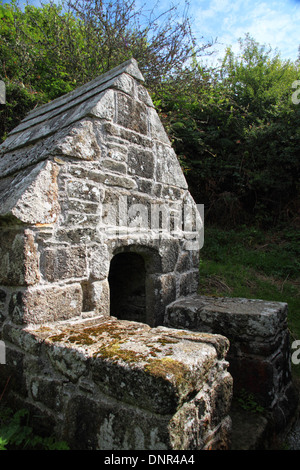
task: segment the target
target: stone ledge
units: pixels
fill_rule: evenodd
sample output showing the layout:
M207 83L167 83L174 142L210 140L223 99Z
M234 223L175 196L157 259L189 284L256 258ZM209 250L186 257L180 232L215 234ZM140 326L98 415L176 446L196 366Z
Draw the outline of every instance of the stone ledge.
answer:
M223 360L229 346L228 340L219 335L212 335L172 329L162 327L152 328L145 324L127 321L121 321L110 317L110 319L95 319L78 322L70 322L35 328L29 326L25 331L34 337L38 342L42 340L53 367L64 373L71 380L75 382L82 377L82 368L79 363L90 369L93 379L102 392L128 403L134 404L160 414L173 413L191 396L198 392L211 374L212 369L218 367L218 362ZM226 361L223 368L226 368Z
M256 299L236 298L222 298L208 297L195 294L178 300L171 304L167 310L165 320L165 325L170 327L175 326L195 330L210 331L227 336L229 332L231 337L236 336L241 340L245 337L248 341L248 337L258 338L262 341L272 338L276 335L286 321L287 309L287 304L283 302L275 302Z
M228 449L230 444L231 420L229 415L232 393L232 378L227 369L228 363L225 359L229 344L228 340L221 336L160 327L152 328L142 323L99 317L98 318L61 321L22 327L6 321L3 335L7 348L7 367L12 375L16 375L17 385L11 392L11 399L34 410L34 414L39 416L38 421L30 423L38 433L40 422L47 423L50 416L54 435L68 442L72 449L109 450L185 450Z
M233 378L234 393L243 390L254 396L257 403L271 414L273 431L280 432L287 426L297 405L298 399L295 394L291 373L291 358L287 317L288 307L287 303L241 298L219 298L194 295L175 301L167 307L164 322L165 326L188 329L195 331L205 331L209 333L222 335L228 338L230 342L230 347L227 358L229 362L229 371Z

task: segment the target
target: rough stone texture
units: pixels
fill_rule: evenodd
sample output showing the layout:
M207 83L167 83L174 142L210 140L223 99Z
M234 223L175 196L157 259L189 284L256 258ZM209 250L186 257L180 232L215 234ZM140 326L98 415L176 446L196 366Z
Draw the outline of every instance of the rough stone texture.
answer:
M288 338L285 320L285 305L229 301L206 301L197 297L199 253L203 240L203 218L191 196L178 160L146 89L136 61L132 59L74 91L34 110L12 131L0 149L0 337L5 343L8 365L1 369L0 386L4 389L6 377L11 377L11 396L19 404L26 404L37 418L39 428L67 439L73 448L102 449L224 449L229 448L231 423L229 415L232 381L225 359L230 338L230 364L236 386L256 387L259 376L259 396L267 407L278 403L276 422L284 420L293 397L288 367ZM203 331L196 333L174 330L179 328Z
M73 449L165 450L227 449L230 440L231 424L228 414L231 402L232 379L227 370L228 363L225 358L229 343L227 339L219 335L202 334L161 327L151 328L143 323L123 321L111 317L106 320L102 318L77 322L71 321L16 330L11 323L6 323L3 333L8 349L8 368L16 361L16 351L22 349L26 352L26 360L19 361L18 380L24 385L13 394L21 402L34 406L44 415L50 415L55 422L54 427L57 436L68 441Z
M59 204L57 198L57 182L58 166L50 162L38 164L36 167L24 170L20 172L15 176L2 179L0 183L0 217L13 217L22 222L28 224L41 224L52 223L56 221L59 213ZM5 161L5 155L1 159Z
M0 285L15 286L20 286L33 285L40 281L39 262L38 253L33 234L29 229L21 230L16 228L11 230L10 228L2 230L2 235L3 237L0 248L0 257L1 261L0 268Z
M164 324L168 326L212 333L222 334L228 338L230 342L228 357L230 365L229 370L234 380L234 388L235 394L243 390L253 394L257 402L272 413L276 429L282 429L291 420L298 401L292 381L289 333L287 325L287 304L282 302L271 302L260 300L233 298L217 298L194 295L176 301L166 308L165 320Z
M0 220L5 229L0 240L0 253L5 255L0 271L0 285L19 287L37 285L45 292L56 285L62 288L78 282L81 286L84 305L82 309L86 317L90 305L90 315L99 314L99 302L92 298L96 282L108 279L110 262L116 253L121 251L140 252L146 267L147 322L153 326L161 324L164 306L186 292L196 292L198 277L188 258L192 257L190 243L192 221L192 239L198 240L202 222L196 206L190 195L180 166L146 89L141 85L142 77L135 61L130 60L110 72L96 79L71 93L32 111L10 134L0 148ZM23 321L34 322L43 321L47 318L60 318L60 314L48 314L59 306L53 295L53 303L45 311L30 301L30 312L24 305ZM155 271L147 269L153 265L151 258L161 258ZM175 268L177 261L186 258L185 270L181 261L179 269ZM161 289L150 291L155 273L155 284ZM78 306L69 313L78 316ZM32 295L23 293L24 302ZM66 302L62 309L64 318ZM86 299L89 292L92 299ZM107 314L107 306L102 309Z
M202 221L188 188L176 156L147 91L142 85L143 77L133 59L72 92L32 111L10 134L0 148L0 331L6 347L9 373L14 377L12 395L20 402L26 403L40 419L40 426L67 438L75 448L82 444L86 448L139 448L143 449L228 447L230 426L228 411L231 394L231 378L226 369L225 355L229 343L220 337L192 335L193 339L177 337L177 332L149 328L162 325L165 307L185 292L196 292L197 277L193 251L187 245L191 237L191 221L194 228L192 238L198 239ZM110 296L118 297L118 289L112 283L114 278L127 280L129 295L123 290L122 304L113 302ZM113 314L121 317L121 307L125 316L150 325L119 323L106 320ZM88 334L82 323L101 315L102 324L91 327L95 334ZM121 254L127 255L127 266L113 262ZM78 321L77 325L61 327L61 321ZM139 280L140 268L145 276ZM114 277L111 272L114 263L115 267ZM221 399L225 406L218 407Z
M37 287L31 287L22 291L14 291L11 295L9 306L9 315L16 324L33 324L67 319L81 315L82 307L82 289L80 284L71 284L64 286L49 286L41 288Z

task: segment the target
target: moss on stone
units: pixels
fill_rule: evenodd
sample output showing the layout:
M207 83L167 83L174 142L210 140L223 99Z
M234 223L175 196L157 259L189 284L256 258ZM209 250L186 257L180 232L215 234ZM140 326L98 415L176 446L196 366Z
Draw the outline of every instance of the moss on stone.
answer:
M154 359L149 361L145 367L145 371L154 376L159 377L166 378L170 375L174 377L176 384L180 384L186 381L187 373L188 375L189 369L185 365L180 362L169 357L162 357L164 358Z

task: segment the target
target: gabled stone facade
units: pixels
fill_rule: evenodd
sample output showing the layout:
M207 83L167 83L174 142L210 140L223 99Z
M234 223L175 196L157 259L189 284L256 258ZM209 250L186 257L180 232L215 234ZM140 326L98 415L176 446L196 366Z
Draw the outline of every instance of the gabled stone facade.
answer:
M7 401L32 409L35 428L65 440L75 449L193 449L228 448L231 424L228 414L231 398L232 381L225 359L229 343L223 336L176 331L163 327L165 307L177 299L196 292L198 279L198 258L202 220L190 194L178 161L147 92L141 83L143 79L135 61L131 60L75 91L34 110L14 129L0 148L0 338L5 347L6 362L0 369L0 390L5 389Z
M190 194L178 161L146 89L141 84L143 79L135 61L131 60L84 86L33 111L12 132L0 148L0 214L2 229L0 283L4 297L8 295L7 288L14 288L9 304L11 317L18 323L37 323L98 315L110 316L109 289L115 290L114 315L121 318L140 320L152 326L162 324L165 306L182 295L197 292L199 233L202 221ZM130 275L133 281L121 290L119 276L125 281ZM116 254L111 274L109 279L110 263ZM135 272L144 273L135 277Z
M282 431L295 412L297 399L291 378L287 304L243 299L211 299L198 295L199 253L203 240L203 215L191 197L182 170L146 89L136 61L132 59L74 91L32 111L10 134L0 149L0 391L5 390L8 402L29 408L35 418L34 427L67 441L73 449L132 450L169 450L229 449L231 432L230 408L233 388L252 392L271 417L271 433Z

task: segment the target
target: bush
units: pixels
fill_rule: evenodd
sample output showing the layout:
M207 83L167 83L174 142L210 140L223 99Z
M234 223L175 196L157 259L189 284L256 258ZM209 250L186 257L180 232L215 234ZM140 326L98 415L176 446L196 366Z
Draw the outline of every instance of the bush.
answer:
M1 404L0 409L0 450L69 450L68 445L62 441L58 441L53 437L43 437L36 435L28 424L29 414L28 410L22 409L15 412L11 409Z

